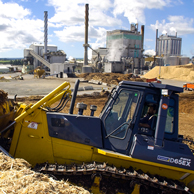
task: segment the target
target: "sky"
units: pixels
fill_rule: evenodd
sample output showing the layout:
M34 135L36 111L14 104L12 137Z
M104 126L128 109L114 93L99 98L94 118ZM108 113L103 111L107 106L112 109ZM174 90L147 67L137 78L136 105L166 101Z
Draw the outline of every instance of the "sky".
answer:
M156 29L158 29L159 36L163 34L173 35L177 34L178 37L182 38L182 45L181 54L184 56L190 57L194 56L194 16L193 12L194 8L194 0L103 0L99 1L89 0L73 0L69 1L65 0L0 0L0 58L23 58L23 49L28 48L33 43L44 43L44 11L48 11L48 45L56 45L59 50L63 50L67 54L67 58L83 58L84 54L84 40L85 4L89 4L89 43L93 49L97 49L99 47L106 47L106 32L108 31L121 29L124 30L130 30L130 25L138 22L139 30L141 32L141 25L145 25L144 49L146 54L154 54L155 48ZM89 49L88 57L91 58L91 50Z

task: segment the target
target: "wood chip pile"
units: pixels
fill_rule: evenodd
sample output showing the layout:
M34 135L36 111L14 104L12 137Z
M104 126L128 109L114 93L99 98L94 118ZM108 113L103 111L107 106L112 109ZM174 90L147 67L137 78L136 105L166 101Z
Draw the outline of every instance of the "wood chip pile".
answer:
M159 77L159 71L160 73L160 77L164 79L169 79L182 80L188 82L194 82L194 65L191 63L186 65L172 66L160 66L162 67L157 66L152 69L147 73L144 76L144 77L150 79L148 78Z
M5 103L7 99L8 93L7 94L4 90L0 90L0 106L1 106Z
M7 156L2 153L0 153L0 193L5 194L11 193L30 194L89 194L89 192L80 187L70 185L69 183L62 180L63 181L57 181L53 179L53 178L43 174L35 172L30 169L30 164L24 160L22 159L13 159Z

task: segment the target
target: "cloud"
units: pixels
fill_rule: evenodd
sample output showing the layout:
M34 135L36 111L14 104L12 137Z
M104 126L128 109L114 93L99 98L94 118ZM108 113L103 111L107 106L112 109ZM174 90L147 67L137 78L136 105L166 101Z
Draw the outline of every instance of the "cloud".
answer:
M178 35L183 35L190 34L194 33L194 29L193 25L194 19L192 18L187 18L183 16L169 16L168 18L169 22L166 22L166 20L163 20L160 22L157 20L155 24L151 24L150 26L155 32L155 29L157 29L163 34L167 33L172 35L176 35L175 34L177 31Z
M73 26L65 27L63 30L59 31L54 31L54 32L61 42L82 42L84 45L85 31L85 26L83 25L79 26ZM93 49L97 49L99 47L105 47L106 45L106 31L108 31L104 28L98 27L100 28L94 28L93 26L89 26L89 32L88 30L89 38L88 42ZM92 56L92 50L90 49L88 49L88 58L90 59Z
M42 25L42 21L40 20L27 20L29 19L23 20L10 20L6 19L9 26L2 31L0 31L1 41L0 51L3 51L8 49L23 49L25 48L27 44L31 44L33 42L41 42L43 39ZM0 21L1 23L2 21L2 20Z
M145 50L144 53L144 55L149 55L153 56L157 53L153 50Z
M96 26L112 26L121 25L122 21L107 14L107 11L113 6L110 0L97 1L89 0L75 0L68 4L67 2L65 5L64 1L60 0L48 0L48 4L49 6L53 6L55 10L55 13L53 17L49 19L49 22L54 23L59 23L65 26L77 25L81 25L84 24L85 18L85 3L89 3L89 25Z
M20 19L26 16L31 14L31 11L29 9L25 9L21 6L16 3L4 3L0 0L0 18L3 17L1 18L6 18L13 19L11 18Z
M0 31L4 31L5 30L9 27L10 27L10 25L4 24L0 24Z
M123 15L128 18L129 23L145 23L145 19L144 10L147 9L163 9L164 7L171 6L175 4L174 1L170 0L146 0L146 3L145 0L135 0L137 1L131 0L125 0L119 1L121 0L115 0L114 3L114 9L113 13L115 17L119 15ZM179 1L175 3L181 3L181 1Z
M24 8L16 3L4 3L0 0L0 38L1 36L0 52L7 50L19 49L23 49L27 47L27 45L32 43L33 42L42 42L43 40L44 33L43 32L43 21L38 19L29 19L31 12L31 11L25 8Z
M59 39L63 42L83 42L84 44L85 32L85 26L83 25L79 25L81 26L73 26L65 27L63 30L55 31L54 32ZM91 26L90 25L88 30L89 38L89 42L92 39L96 39L96 42L101 42L99 41L105 40L106 33L106 29L102 28L95 28Z

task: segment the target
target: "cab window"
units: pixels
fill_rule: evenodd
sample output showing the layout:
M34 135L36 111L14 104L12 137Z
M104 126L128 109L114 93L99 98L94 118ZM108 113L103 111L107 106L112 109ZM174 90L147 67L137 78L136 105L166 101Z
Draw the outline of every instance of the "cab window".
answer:
M120 138L124 138L126 134L130 122L133 118L134 113L136 108L137 102L139 96L139 92L135 91L123 90L122 89L115 101L109 113L105 119L105 127L107 135L114 137Z

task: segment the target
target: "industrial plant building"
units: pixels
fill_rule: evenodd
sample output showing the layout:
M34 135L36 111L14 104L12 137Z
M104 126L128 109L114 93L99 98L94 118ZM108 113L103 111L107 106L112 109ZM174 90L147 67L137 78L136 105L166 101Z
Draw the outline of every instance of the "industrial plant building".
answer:
M98 55L99 55L104 62L104 71L107 72L122 73L126 71L126 70L130 70L132 73L135 69L137 73L139 73L144 65L143 51L144 31L144 26L141 26L141 35L138 31L138 24L131 24L131 29L130 31L126 30L119 30L107 31L106 44L106 48L99 48L96 50L97 52L92 51L92 58L95 63Z
M26 61L30 61L30 64L33 65L33 69L35 69L39 66L45 65L50 73L51 74L56 74L62 72L66 73L70 73L73 72L73 66L76 64L68 63L66 60L66 53L63 51L59 50L58 52L57 47L58 46L52 45L48 45L47 48L47 52L45 55L44 45L40 44L36 44L34 43L33 45L32 43L28 49L24 49L24 57Z
M43 66L44 64L44 68L49 71L50 71L51 76L53 74L57 74L62 72L65 73L72 73L73 71L73 66L76 64L68 63L66 59L66 54L64 51L60 50L58 50L57 46L53 45L47 45L48 40L47 39L47 32L48 14L46 10L44 13L44 44L38 44L34 43L29 46L29 48L25 49L24 50L24 58L27 63L28 63L32 70L38 68L36 67Z
M178 65L184 65L189 63L190 59L189 57L185 57L181 55L182 38L178 37L177 36L177 32L175 36L166 34L158 37L158 30L156 30L156 45L155 49L156 55L155 62L156 60L156 65L161 65L159 66L165 65L169 65L173 66Z
M166 56L181 56L181 52L182 38L177 37L177 33L176 32L176 36L169 35L165 34L167 35L161 35L157 40L156 55L163 56L161 55Z

